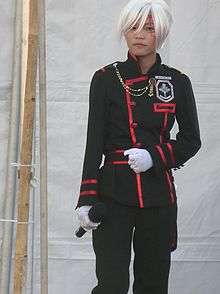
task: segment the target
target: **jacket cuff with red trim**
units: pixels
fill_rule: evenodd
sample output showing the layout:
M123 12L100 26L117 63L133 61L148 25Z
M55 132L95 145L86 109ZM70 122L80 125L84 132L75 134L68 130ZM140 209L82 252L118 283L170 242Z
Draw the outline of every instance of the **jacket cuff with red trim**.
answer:
M76 208L86 205L94 205L98 200L98 188L97 190L98 183L97 179L83 179L81 183L80 192L80 193L78 201Z
M163 162L156 148L154 147L148 147L147 150L150 154L153 162L153 167L156 174L159 178L163 178L164 177L164 173L165 167Z
M171 169L171 168L177 170L175 169L179 169L184 165L182 164L177 163L174 152L173 147L171 143L163 143L150 147L147 148L147 149L151 155L153 162L153 166L155 169L156 174L160 177L162 176L163 178L164 174L164 170Z

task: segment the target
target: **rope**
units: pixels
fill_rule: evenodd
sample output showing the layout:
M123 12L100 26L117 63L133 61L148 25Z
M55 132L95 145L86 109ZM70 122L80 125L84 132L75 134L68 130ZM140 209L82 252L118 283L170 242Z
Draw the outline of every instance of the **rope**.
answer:
M20 224L34 224L34 221L25 222L21 222L17 220L4 219L0 219L0 222L8 222Z

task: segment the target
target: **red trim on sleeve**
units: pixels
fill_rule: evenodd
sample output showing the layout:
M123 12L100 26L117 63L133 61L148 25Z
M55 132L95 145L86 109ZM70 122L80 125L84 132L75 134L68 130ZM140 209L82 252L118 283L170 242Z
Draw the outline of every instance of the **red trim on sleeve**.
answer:
M159 145L156 145L156 147L163 161L165 166L167 166L167 161L162 149Z
M97 195L97 191L93 190L90 190L86 191L82 191L80 194L80 196L86 196L89 195L87 196Z
M176 163L175 159L172 145L169 143L166 144L170 153L171 159L173 165L176 166Z
M173 204L175 202L175 198L173 193L173 189L169 174L167 171L165 171L166 177L167 182L170 196L171 200L171 204ZM167 166L167 161L163 152L162 148L158 145L156 145L156 147L163 161L165 166Z
M84 180L83 179L82 184L96 184L99 182L95 179L86 179L88 180Z
M168 117L169 113L175 113L175 110L176 104L171 104L173 103L168 104L164 103L154 103L154 111L164 113L164 117L163 126L161 130L160 137L160 143L162 144L164 140L164 133L166 130L168 122ZM165 177L167 182L170 198L171 204L175 203L175 197L173 191L173 186L168 172L169 171L165 170ZM164 164L166 169L168 168L167 160L163 151L163 150L160 145L156 145L156 149L157 149ZM175 162L174 156L173 152L172 147L170 143L168 143L166 144L171 155L171 159L174 164Z

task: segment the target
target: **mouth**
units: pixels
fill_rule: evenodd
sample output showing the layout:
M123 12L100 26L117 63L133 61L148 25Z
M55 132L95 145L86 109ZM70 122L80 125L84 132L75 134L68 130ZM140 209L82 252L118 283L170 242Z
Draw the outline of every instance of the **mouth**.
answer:
M147 46L147 45L139 43L135 43L137 44L134 44L134 46L139 47L143 47Z

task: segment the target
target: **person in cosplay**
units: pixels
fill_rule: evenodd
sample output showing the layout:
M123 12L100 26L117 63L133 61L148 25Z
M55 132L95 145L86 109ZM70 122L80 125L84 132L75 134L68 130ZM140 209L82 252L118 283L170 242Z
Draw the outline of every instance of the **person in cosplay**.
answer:
M93 246L96 256L96 273L99 284L92 290L92 294L124 294L128 292L129 286L129 268L131 257L131 245L134 250L134 260L133 267L134 273L133 294L168 294L168 284L171 254L177 247L177 199L173 174L173 170L183 167L184 163L197 153L201 145L199 126L195 101L190 80L187 75L162 63L158 50L162 47L169 33L172 22L170 9L164 0L130 0L122 11L119 20L119 32L125 38L128 48L128 56L126 61L117 61L96 71L91 81L87 138L80 194L76 211L81 226L87 230L92 230L93 240ZM97 223L91 221L88 214L90 209L99 202L105 203L106 209L106 214L102 221ZM178 132L175 139L171 139L170 132L176 120L178 127ZM104 155L104 164L100 167Z

